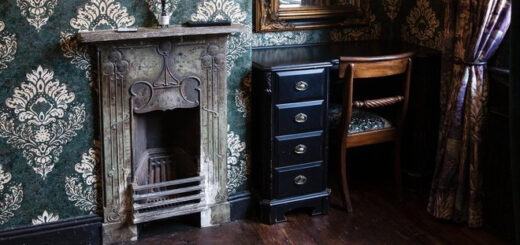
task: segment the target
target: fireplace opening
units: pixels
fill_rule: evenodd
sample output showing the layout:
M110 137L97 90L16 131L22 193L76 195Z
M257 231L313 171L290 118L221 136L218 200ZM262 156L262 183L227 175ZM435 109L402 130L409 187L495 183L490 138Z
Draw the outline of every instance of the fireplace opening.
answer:
M195 212L203 201L204 195L203 189L204 185L203 177L200 173L198 158L200 150L200 114L199 107L193 108L181 108L164 111L155 111L144 113L134 113L134 132L133 199L134 223L140 223Z
M134 120L136 125L134 147L136 164L134 166L134 175L136 179L136 183L140 185L151 184L185 178L198 176L199 171L197 161L200 149L199 108L180 109L164 111L156 111L140 114L134 114Z

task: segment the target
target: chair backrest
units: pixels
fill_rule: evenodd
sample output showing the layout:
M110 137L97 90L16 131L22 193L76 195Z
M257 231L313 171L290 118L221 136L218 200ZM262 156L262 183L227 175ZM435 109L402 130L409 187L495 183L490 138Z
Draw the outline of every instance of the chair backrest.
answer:
M408 69L408 66L411 62L411 58L407 57L407 58L394 59L388 60L369 62L352 62L346 59L340 61L340 70L339 77L344 78L346 74L349 67L349 65L352 71L353 78L371 78L389 76L405 73Z
M372 61L368 60L364 61L352 60L347 57L340 57L339 77L348 79L346 80L343 98L342 130L347 130L352 114L352 107L371 108L383 107L393 105L398 103L402 103L401 110L396 127L401 128L405 118L408 106L408 102L412 62L410 53L405 56L383 59L375 59ZM397 95L393 97L389 97L370 100L358 101L353 101L353 90L354 79L359 78L373 78L390 76L399 74L406 74L401 95Z

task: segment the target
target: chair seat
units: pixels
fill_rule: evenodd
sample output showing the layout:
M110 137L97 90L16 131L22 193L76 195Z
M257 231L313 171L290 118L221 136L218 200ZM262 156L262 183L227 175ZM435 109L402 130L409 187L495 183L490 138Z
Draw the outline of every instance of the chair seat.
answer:
M392 127L392 123L385 118L375 113L365 110L353 109L352 116L348 131L348 134L353 134L383 129ZM342 110L342 106L338 104L332 104L329 108L329 120L332 127L338 126L341 119Z

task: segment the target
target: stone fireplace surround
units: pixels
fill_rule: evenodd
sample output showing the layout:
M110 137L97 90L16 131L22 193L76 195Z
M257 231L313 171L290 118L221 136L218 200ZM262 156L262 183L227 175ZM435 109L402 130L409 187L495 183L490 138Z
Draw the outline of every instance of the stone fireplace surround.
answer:
M227 117L225 57L227 34L243 31L241 26L201 27L139 28L137 32L119 32L112 30L81 32L78 37L81 42L94 45L97 49L99 98L102 147L103 244L137 239L138 233L137 224L192 213L200 213L200 223L202 227L220 224L229 221L230 216L226 180L226 131ZM153 116L160 119L167 113L180 110L192 110L188 115L199 114L195 121L200 121L193 139L200 144L198 151L191 152L198 175L174 179L162 177L163 182L155 183L154 178L143 177L142 169L148 170L153 162L167 163L189 158L174 155L182 150L182 141L161 147L148 148L147 140L155 140L147 136L145 118ZM183 120L175 120L181 113L173 116L161 127L167 127L172 122L177 122L169 132L175 132ZM153 127L153 119L149 119L148 128ZM165 160L174 156L175 160Z

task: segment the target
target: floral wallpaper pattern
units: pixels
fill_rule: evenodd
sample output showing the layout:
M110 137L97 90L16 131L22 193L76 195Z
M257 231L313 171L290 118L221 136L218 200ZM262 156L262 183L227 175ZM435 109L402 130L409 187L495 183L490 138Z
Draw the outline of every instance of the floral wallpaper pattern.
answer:
M306 43L309 39L312 31L294 31L290 32L273 32L258 34L254 34L255 36L254 41L253 39L252 45L255 47L278 46L283 45L293 45L302 44Z
M43 215L38 215L37 218L33 219L32 222L33 225L41 224L46 223L57 221L59 220L59 215L57 214L47 212L47 210L44 210L42 214Z
M23 155L27 160L27 164L44 179L53 169L63 150L63 146L76 136L76 131L82 129L85 118L85 110L84 105L70 104L75 98L75 94L68 91L65 84L61 84L59 80L54 78L54 71L39 67L26 75L27 82L22 83L14 89L14 94L5 100L6 106L14 111L16 119L12 118L6 113L0 114L0 138L7 138L7 143L18 149L22 149Z
M136 20L133 16L129 16L125 7L121 7L120 3L113 0L92 0L78 9L76 18L71 18L70 23L71 27L77 30L94 30L108 27L112 29L114 28L132 26Z
M11 185L8 185L12 177L11 173L4 171L2 165L0 165L0 225L8 221L8 219L15 215L15 211L20 208L20 204L23 199L23 191L21 183L16 184L11 182Z
M228 154L227 159L228 171L228 180L227 187L232 191L239 188L247 179L246 175L248 174L247 167L247 161L240 158L241 154L245 151L246 147L245 142L241 141L240 137L233 132L229 130L229 126L228 124L227 142Z
M14 60L14 56L16 52L17 48L16 34L9 34L8 32L4 32L5 27L5 23L2 21L0 21L0 72L8 67L7 64L12 61Z
M441 49L442 36L440 26L439 14L432 8L430 0L417 0L416 4L411 10L407 16L404 24L402 27L402 40L439 50Z
M394 20L397 16L399 13L400 8L402 3L401 0L382 0L382 4L384 8L386 15L392 20Z
M2 0L0 6L0 230L64 220L98 212L100 159L97 126L97 105L95 63L90 48L77 42L76 34L81 31L157 25L158 0ZM226 20L245 25L248 31L231 35L228 39L227 71L228 75L228 186L230 195L248 190L250 140L248 122L250 113L251 65L251 47L316 43L351 40L387 39L391 29L400 33L396 37L434 48L441 29L435 22L442 23L442 14L438 11L444 5L440 1L426 0L371 0L371 15L369 26L275 33L252 33L252 0L167 0L173 24L181 24L187 21Z
M81 162L75 164L74 168L76 173L72 176L65 177L65 191L69 201L74 202L74 206L83 211L87 211L91 213L99 211L100 205L100 196L96 195L101 183L99 180L100 172L99 164L100 160L100 149L97 145L95 148L90 148L87 153L83 153L82 156Z
M162 14L162 11L161 0L146 0L149 6L149 10L153 13L156 19L159 19ZM178 3L179 5L180 0L167 0L169 1L165 1L165 11L166 16L170 17L177 8Z
M367 26L356 28L352 28L338 29L331 31L330 36L331 41L348 41L371 40L377 40L381 39L381 25L376 18L375 14L371 10L368 12L369 16L369 22Z
M236 23L242 23L247 17L247 12L241 8L240 3L230 0L204 0L197 4L197 11L191 16L191 20L196 21L209 21L213 20L218 21L229 20Z
M25 17L30 24L35 27L38 32L40 31L42 26L46 24L51 15L54 13L54 9L57 4L57 0L17 0L16 3L18 7L19 7L21 11L21 15Z
M133 16L129 16L125 7L121 7L120 3L113 0L92 0L77 10L77 16L69 21L71 29L60 33L60 44L64 57L71 59L71 63L80 69L85 71L86 77L93 81L90 75L91 70L90 57L86 46L79 44L77 40L74 38L78 31L87 30L106 29L104 28L115 29L121 27L126 27L133 26L135 22L135 18Z

